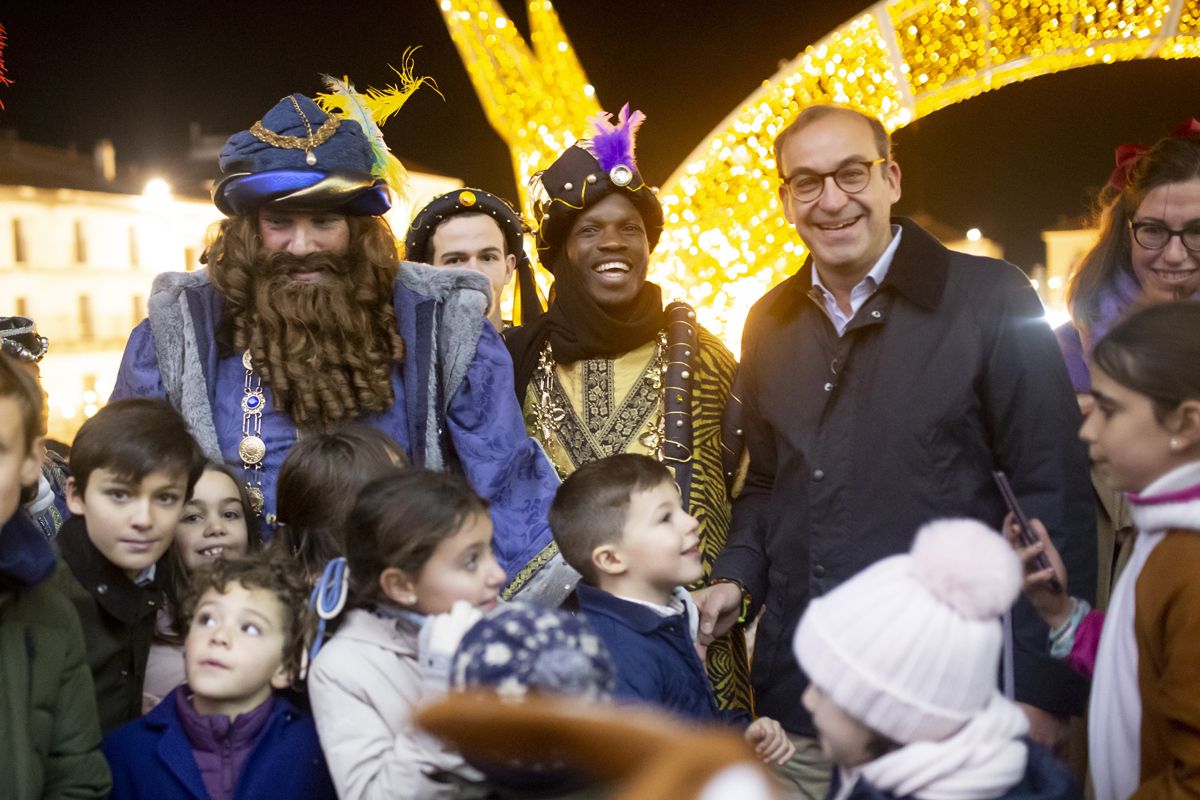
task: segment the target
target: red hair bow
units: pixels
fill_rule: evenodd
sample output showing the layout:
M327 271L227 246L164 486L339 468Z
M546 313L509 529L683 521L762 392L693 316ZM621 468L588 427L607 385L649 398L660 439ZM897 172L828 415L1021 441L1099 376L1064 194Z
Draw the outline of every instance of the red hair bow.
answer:
M1141 155L1151 148L1135 144L1122 144L1117 147L1115 153L1116 166L1111 174L1108 185L1117 191L1123 191L1128 184L1129 171ZM1200 121L1194 118L1190 118L1176 126L1169 134L1169 138L1181 139L1200 137Z

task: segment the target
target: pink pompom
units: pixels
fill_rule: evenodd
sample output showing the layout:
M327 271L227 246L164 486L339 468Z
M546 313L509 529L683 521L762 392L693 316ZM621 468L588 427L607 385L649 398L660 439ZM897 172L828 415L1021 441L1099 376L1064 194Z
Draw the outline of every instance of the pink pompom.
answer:
M913 577L928 588L933 595L965 618L981 620L998 617L1011 607L1021 589L1022 577L1019 560L1006 540L998 532L975 520L967 519L946 519L929 522L918 531L911 550Z

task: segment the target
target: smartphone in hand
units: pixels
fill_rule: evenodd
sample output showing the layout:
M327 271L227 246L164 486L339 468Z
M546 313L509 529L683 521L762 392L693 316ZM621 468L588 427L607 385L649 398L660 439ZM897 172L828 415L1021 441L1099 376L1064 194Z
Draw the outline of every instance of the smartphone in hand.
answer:
M998 470L993 472L993 476L1007 507L1017 524L1019 531L1018 537L1023 546L1028 547L1036 544L1040 541L1036 533L1032 528L1027 517L1020 506L1005 473ZM1044 552L1036 554L1035 563L1039 571L1052 568L1052 564ZM1056 574L1050 579L1050 588L1056 592L1064 591Z

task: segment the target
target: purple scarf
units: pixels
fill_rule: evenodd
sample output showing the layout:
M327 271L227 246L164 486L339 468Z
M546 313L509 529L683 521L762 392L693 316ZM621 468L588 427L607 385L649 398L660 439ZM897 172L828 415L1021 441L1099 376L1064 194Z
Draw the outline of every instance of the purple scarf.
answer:
M1084 350L1085 357L1089 357L1094 346L1130 309L1142 296L1142 288L1134 276L1124 269L1117 270L1116 279L1100 291L1097 304L1097 316L1088 327L1080 328L1080 335Z

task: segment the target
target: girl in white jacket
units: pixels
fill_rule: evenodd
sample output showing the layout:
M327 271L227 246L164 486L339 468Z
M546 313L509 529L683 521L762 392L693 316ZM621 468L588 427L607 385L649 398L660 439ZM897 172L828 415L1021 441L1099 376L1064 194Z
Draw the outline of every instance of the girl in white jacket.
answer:
M492 554L492 526L485 504L459 476L416 469L398 470L365 486L348 519L346 556L349 572L349 611L336 633L313 662L307 683L319 737L340 798L444 798L483 795L482 778L452 748L413 727L414 709L436 689L438 670L422 670L417 641L425 616L449 613L459 600L456 614L468 607L474 616L495 606L506 577Z

